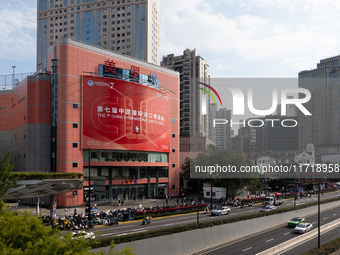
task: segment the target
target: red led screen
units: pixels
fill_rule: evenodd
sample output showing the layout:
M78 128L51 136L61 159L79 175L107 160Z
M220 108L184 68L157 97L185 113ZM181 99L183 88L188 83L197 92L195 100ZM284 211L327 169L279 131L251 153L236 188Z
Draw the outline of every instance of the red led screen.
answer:
M112 79L101 77L83 76L83 95L82 148L117 150L130 150L145 151L170 152L170 101L168 95L154 88L143 85L122 80Z

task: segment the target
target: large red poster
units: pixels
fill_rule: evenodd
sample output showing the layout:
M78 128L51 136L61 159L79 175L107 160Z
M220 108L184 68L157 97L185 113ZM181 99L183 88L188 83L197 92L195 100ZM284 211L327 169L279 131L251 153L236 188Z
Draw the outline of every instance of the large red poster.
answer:
M170 100L167 94L157 89L143 85L122 80L112 79L101 77L83 76L83 95L82 148L117 150L130 150L145 151L170 152Z

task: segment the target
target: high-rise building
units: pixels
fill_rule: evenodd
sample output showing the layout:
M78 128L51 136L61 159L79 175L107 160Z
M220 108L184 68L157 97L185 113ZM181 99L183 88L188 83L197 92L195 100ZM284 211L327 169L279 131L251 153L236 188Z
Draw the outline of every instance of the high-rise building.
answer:
M213 103L210 104L209 125L209 139L213 141L218 148L225 150L230 150L231 148L231 128L229 124L224 124L216 125L214 128L213 123L214 119L221 119L230 121L231 117L231 110L229 109L223 108L217 109L216 105Z
M340 110L339 106L340 102L340 56L333 57L321 60L316 69L306 70L299 73L299 87L309 90L311 94L311 99L303 105L311 112L312 116L306 116L299 111L299 148L303 149L306 145L310 143L315 145L316 158L320 160L320 155L325 154L340 154Z
M38 0L37 17L37 69L46 70L48 64L46 61L48 48L54 45L56 40L63 37L70 38L86 43L133 57L158 65L160 64L160 0L122 0L118 1L100 0Z
M161 65L179 72L180 74L180 135L186 137L208 137L209 133L209 95L201 90L199 82L208 83L210 78L209 71L209 65L198 53L196 49L193 50L187 49L183 52L183 55L175 56L173 53L163 57Z
M286 107L286 112L285 116L290 117L295 117L296 115L296 106L293 104L287 104ZM282 108L281 104L278 104L276 112L276 115L281 115L281 109L282 111L281 106ZM293 96L287 96L287 99L292 99L295 97Z

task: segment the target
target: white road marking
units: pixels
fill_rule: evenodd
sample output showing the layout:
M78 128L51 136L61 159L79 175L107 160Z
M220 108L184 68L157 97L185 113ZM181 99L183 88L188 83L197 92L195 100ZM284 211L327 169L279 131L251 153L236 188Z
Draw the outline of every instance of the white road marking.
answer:
M265 242L269 242L274 240L274 238L270 239Z
M120 234L115 236L122 236L130 234L139 233L149 231L147 230L139 230L141 231L137 231L126 233Z
M332 215L334 216L338 215L336 214L336 213Z
M243 252L248 250L251 249L252 249L252 247L248 247L250 248L247 248L241 251L243 251Z
M325 217L325 218L322 219L324 220L328 218L329 217Z
M286 235L290 233L291 232L288 232L283 235Z
M311 224L316 224L318 222L314 222Z
M170 226L175 224L173 223L171 224L166 224L162 226Z

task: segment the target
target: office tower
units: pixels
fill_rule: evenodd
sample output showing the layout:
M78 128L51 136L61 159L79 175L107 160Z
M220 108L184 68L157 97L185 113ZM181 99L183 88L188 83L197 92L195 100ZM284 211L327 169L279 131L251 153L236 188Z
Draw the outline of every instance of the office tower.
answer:
M183 53L183 55L175 56L173 53L163 57L161 65L179 72L180 74L180 135L183 137L208 137L209 133L209 95L201 90L199 82L209 83L209 65L198 53L195 48L194 50L186 49Z
M323 59L317 64L317 68L310 70L306 70L299 73L299 87L309 90L311 94L311 98L309 102L304 104L305 108L311 112L312 116L306 116L299 111L299 148L303 149L306 145L310 143L315 145L316 158L319 159L322 154L340 154L340 110L339 106L340 100L340 56L336 56L331 58Z
M47 64L46 60L48 49L54 45L56 40L63 37L70 38L86 43L133 57L155 64L159 65L160 61L160 0L122 0L118 1L100 0L38 0L37 17L37 69L46 70Z
M210 105L209 124L209 139L213 141L218 148L225 150L230 150L231 148L231 128L229 123L220 125L213 126L214 119L221 119L226 120L229 122L231 118L231 111L230 109L222 108L217 110L217 108L215 104L211 103Z

